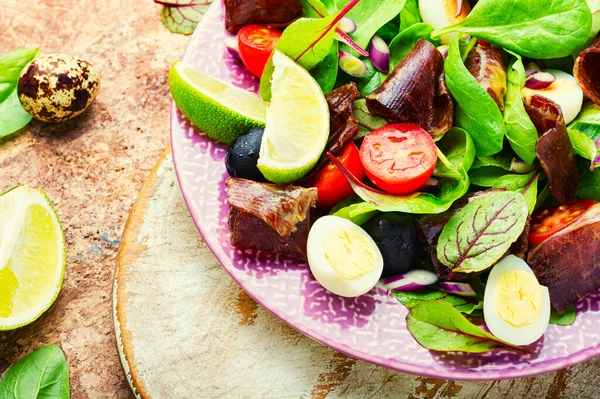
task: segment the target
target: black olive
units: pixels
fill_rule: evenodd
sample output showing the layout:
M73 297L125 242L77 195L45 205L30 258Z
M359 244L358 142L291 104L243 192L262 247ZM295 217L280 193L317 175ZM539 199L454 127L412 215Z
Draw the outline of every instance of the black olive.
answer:
M225 164L227 171L230 176L252 180L261 182L266 180L258 168L257 165L262 138L264 132L264 128L253 128L247 134L237 137L232 143L227 153L225 160Z
M387 277L407 272L412 269L417 262L420 252L420 244L418 238L416 225L413 217L406 215L402 215L389 213L385 213L376 217L363 226L366 232L372 237L382 254L384 265L382 277Z

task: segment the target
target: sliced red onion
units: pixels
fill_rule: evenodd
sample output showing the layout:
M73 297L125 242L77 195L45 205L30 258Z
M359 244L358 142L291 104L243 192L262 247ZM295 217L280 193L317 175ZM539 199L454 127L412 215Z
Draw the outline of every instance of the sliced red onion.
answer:
M444 60L446 59L448 55L448 51L449 47L448 45L442 45L437 47L438 50L441 54Z
M336 28L336 39L346 44L363 56L368 56L369 54L366 50L361 47L355 42L345 33L338 28L337 30Z
M533 90L540 90L548 88L556 79L555 75L549 72L535 72L528 77L526 81L525 86L526 87Z
M534 62L530 62L525 66L526 77L528 77L538 72L542 72L541 68L535 63Z
M389 277L383 280L383 288L388 289L393 291L404 292L418 291L419 290L436 283L438 280L438 276L433 272L425 270L413 270L400 275Z
M348 74L354 77L361 78L367 75L368 71L368 67L363 61L356 57L348 53L343 51L339 51L339 65L342 70Z
M351 33L356 31L357 27L356 23L351 19L347 17L343 17L338 24L339 29L343 31L345 33Z
M511 162L510 167L510 171L516 173L522 174L529 173L536 169L535 167L528 164L521 160L521 159L514 157Z
M390 53L389 48L386 42L378 36L374 35L371 42L370 53L370 59L374 66L382 72L387 74L390 70Z
M230 55L236 59L240 60L238 40L237 36L227 35L225 40L226 48Z
M477 293L473 289L468 283L454 282L440 282L440 286L447 292L451 294L459 296L472 297L476 297Z

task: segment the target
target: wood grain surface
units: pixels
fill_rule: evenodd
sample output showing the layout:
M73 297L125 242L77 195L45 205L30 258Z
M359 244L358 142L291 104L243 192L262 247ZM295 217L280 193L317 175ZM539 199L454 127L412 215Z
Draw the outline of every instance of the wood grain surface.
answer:
M179 191L170 153L161 159L144 186L129 218L118 259L115 295L116 319L120 348L129 378L139 398L427 398L600 398L600 362L596 360L558 372L527 379L490 382L459 382L417 377L381 368L340 354L304 336L285 324L258 305L238 286L218 263L197 232Z
M39 47L42 53L64 52L81 57L94 65L101 76L101 87L97 100L86 113L71 121L55 125L33 122L19 135L0 145L0 193L20 183L44 189L53 201L64 227L67 241L67 270L62 292L53 307L42 317L31 325L13 332L0 333L0 373L28 353L46 344L55 343L62 347L68 358L73 398L123 399L132 397L119 361L115 342L111 307L112 277L121 235L130 209L144 181L169 141L169 112L170 100L167 77L170 65L182 55L190 37L170 33L161 23L159 6L148 0L0 0L0 54L22 47Z

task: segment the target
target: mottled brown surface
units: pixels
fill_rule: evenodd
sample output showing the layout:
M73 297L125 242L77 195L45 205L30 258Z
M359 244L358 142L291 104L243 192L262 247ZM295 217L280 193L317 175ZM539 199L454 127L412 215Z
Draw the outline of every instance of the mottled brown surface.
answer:
M189 37L172 34L161 25L160 8L148 0L0 0L0 54L20 47L40 47L41 53L66 52L80 57L95 65L101 77L101 90L95 102L86 113L69 122L55 125L34 122L18 137L0 146L0 193L21 182L45 190L54 202L64 227L67 240L67 272L62 292L54 306L32 325L9 333L0 333L0 372L29 352L49 343L58 343L68 356L73 398L130 398L130 393L121 368L115 344L111 307L112 275L122 230L133 202L142 184L168 140L169 91L166 83L169 65L183 53Z

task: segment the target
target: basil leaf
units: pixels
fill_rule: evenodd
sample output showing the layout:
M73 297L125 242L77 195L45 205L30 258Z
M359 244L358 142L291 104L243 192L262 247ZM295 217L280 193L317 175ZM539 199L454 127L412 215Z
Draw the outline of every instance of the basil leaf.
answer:
M522 233L528 217L528 205L523 195L519 193L510 191L493 192L472 201L450 218L449 222L444 226L438 242L437 255L440 261L454 272L470 273L486 270L501 258Z
M30 354L8 369L0 383L0 398L5 399L32 399L39 398L66 399L70 398L69 383L69 375L67 362L63 353L59 347L55 345L49 345Z
M475 158L475 148L472 138L463 129L457 128L453 128L442 137L436 144L439 150L444 156L444 161L437 163L433 174L438 177L453 179L462 179L461 168L468 171L471 167Z
M401 32L405 30L411 26L416 24L422 22L419 10L418 0L406 0L404 7L400 14L400 27L399 31Z
M339 46L337 41L334 41L328 53L323 60L310 71L311 76L313 76L321 88L324 93L328 93L334 88L338 73L339 68L338 67L338 50Z
M457 36L449 46L448 56L445 63L446 83L457 104L456 117L456 125L466 130L471 136L475 144L478 156L489 156L501 151L506 130L502 114L494 101L471 74L464 65L459 47L459 40Z
M213 0L170 0L163 8L161 12L161 18L163 23L171 32L189 35L193 33L197 25L211 4Z
M373 35L382 27L398 15L404 6L406 0L362 0L348 13L347 17L353 20L357 26L357 30L349 35L360 47L367 48ZM337 5L339 9L351 0L337 0ZM344 46L345 50L356 56L359 54L348 46Z
M517 155L527 164L532 165L536 158L535 148L538 138L538 134L535 126L525 110L521 94L526 78L525 69L521 57L513 53L515 59L508 72L507 91L505 97L505 102L504 119L506 126L506 136L510 145Z
M466 298L453 295L439 290L434 291L416 292L393 292L394 296L404 305L411 308L424 301L439 300L446 302L452 306L461 313L473 316L481 316L483 313L483 301L472 302Z
M600 151L598 147L600 147L600 107L593 103L587 103L582 109L577 117L568 127L569 137L576 153L581 156L591 161L593 168L600 165L600 158L599 160Z
M576 318L576 309L574 305L570 305L564 310L563 314L559 314L556 310L552 308L550 318L550 324L558 325L563 326L567 326L571 325L575 322Z
M419 23L411 26L397 35L392 41L389 46L390 54L390 71L393 71L402 61L415 45L417 41L421 38L425 39L431 42L435 45L439 45L439 42L434 41L430 38L433 28L429 24L423 23Z
M359 122L359 132L355 138L359 138L363 137L367 135L373 131L387 124L386 120L377 116L371 114L368 109L366 103L366 99L358 99L353 104L353 110L356 118Z
M526 350L510 344L495 337L472 323L448 303L435 300L420 303L414 306L410 311L406 319L408 330L421 345L428 349L438 351L458 351L474 353L486 352L507 347L522 350Z
M448 33L457 32L466 33L508 49L526 57L539 59L560 58L571 54L587 42L592 28L592 18L590 10L585 0L539 0L535 1L525 0L479 0L466 19L453 25L435 31L432 36L438 38Z
M535 171L528 174L508 174L498 178L492 187L495 188L502 188L520 193L524 196L528 206L528 210L530 214L534 211L537 201L537 188L540 171Z

